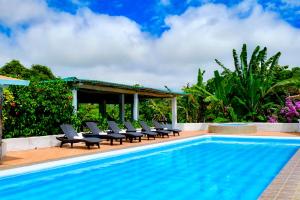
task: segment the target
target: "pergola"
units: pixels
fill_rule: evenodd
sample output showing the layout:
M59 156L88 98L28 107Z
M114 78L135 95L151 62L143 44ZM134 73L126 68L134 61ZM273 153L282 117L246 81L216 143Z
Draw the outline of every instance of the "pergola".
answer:
M171 91L151 88L138 86L133 86L115 83L93 80L79 79L75 77L70 77L63 80L67 82L72 86L73 102L74 112L76 112L80 103L92 103L99 104L99 112L105 116L106 112L106 104L119 104L120 114L120 121L124 122L125 118L125 104L132 104L132 120L139 120L139 101L142 101L143 99L156 98L167 98L172 99L172 125L174 128L177 123L177 96L184 95L184 93L173 92Z

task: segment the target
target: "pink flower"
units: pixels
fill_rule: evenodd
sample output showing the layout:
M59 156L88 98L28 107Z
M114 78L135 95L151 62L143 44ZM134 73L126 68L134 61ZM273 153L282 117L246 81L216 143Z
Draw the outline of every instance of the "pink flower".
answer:
M269 116L268 118L268 122L271 123L278 123L277 117L275 116Z
M296 101L298 102L295 102L295 108L298 110L300 110L300 101Z
M298 101L294 103L291 99L287 99L285 103L286 106L284 107L280 110L280 114L284 116L284 118L285 116L288 122L292 122L294 119L299 117L300 115L300 101Z

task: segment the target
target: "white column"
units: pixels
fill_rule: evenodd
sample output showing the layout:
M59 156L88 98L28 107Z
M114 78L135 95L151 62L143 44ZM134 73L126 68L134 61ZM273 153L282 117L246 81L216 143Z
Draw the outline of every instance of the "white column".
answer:
M119 111L120 115L120 119L123 123L125 120L125 96L126 95L122 94L120 96L120 102L119 107L120 105L119 109L120 107Z
M139 117L139 103L138 94L136 93L134 94L133 105L133 120L137 121Z
M172 99L172 128L176 128L177 120L177 99L178 98L174 97Z
M78 90L74 89L72 91L72 96L73 96L72 100L72 104L74 113L77 113L78 103L77 95L77 91Z

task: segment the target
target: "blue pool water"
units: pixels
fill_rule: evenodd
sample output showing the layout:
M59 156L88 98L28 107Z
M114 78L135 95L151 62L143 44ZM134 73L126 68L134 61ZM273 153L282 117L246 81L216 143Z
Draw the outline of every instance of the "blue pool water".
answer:
M0 199L10 200L15 199L63 199L67 200L71 199L134 200L140 199L163 200L169 199L176 200L201 199L257 199L261 193L300 146L300 140L251 139L212 137L214 138L198 139L164 146L117 156L104 158L40 171L0 178Z
M241 123L220 123L217 125L224 126L245 126L249 124Z

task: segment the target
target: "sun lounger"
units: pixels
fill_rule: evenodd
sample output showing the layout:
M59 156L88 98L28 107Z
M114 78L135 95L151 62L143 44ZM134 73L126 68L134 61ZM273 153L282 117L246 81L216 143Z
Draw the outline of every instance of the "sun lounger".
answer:
M90 149L90 146L97 145L99 149L100 147L100 141L102 141L98 138L93 137L87 138L79 135L72 126L73 125L67 124L61 124L60 127L65 135L64 137L57 137L58 140L62 142L61 143L60 147L64 146L62 145L68 143L72 144L71 145L71 148L73 148L73 144L75 143L84 142L89 149Z
M155 129L160 130L170 131L173 132L174 137L176 133L179 137L179 135L181 131L180 129L176 129L168 128L169 127L165 124L162 124L154 120L153 119L153 123L155 127Z
M122 140L126 137L125 136L117 133L105 133L99 129L96 123L94 122L86 122L87 127L89 128L92 133L91 134L87 134L84 136L89 137L96 137L98 138L110 140L110 144L113 145L113 140L119 140L120 142L120 144L122 144Z
M154 131L152 131L150 127L148 126L146 122L142 121L140 121L140 125L141 125L143 131L152 132L155 132L162 137L166 136L165 135L169 137L169 135L170 131L161 130L157 130L157 129Z
M127 130L125 131L130 132L137 132L137 131L133 126L131 123L132 122L126 121L128 122L124 122L124 124ZM146 135L148 139L148 141L150 137L154 138L154 140L157 135L157 134L156 132L148 131L142 131L141 133L144 135Z
M131 144L134 141L132 140L138 138L139 140L139 142L141 142L141 138L143 135L142 133L134 132L128 132L122 133L117 124L115 121L108 121L108 125L110 130L114 133L118 133L124 135L125 135L126 139L129 139Z

